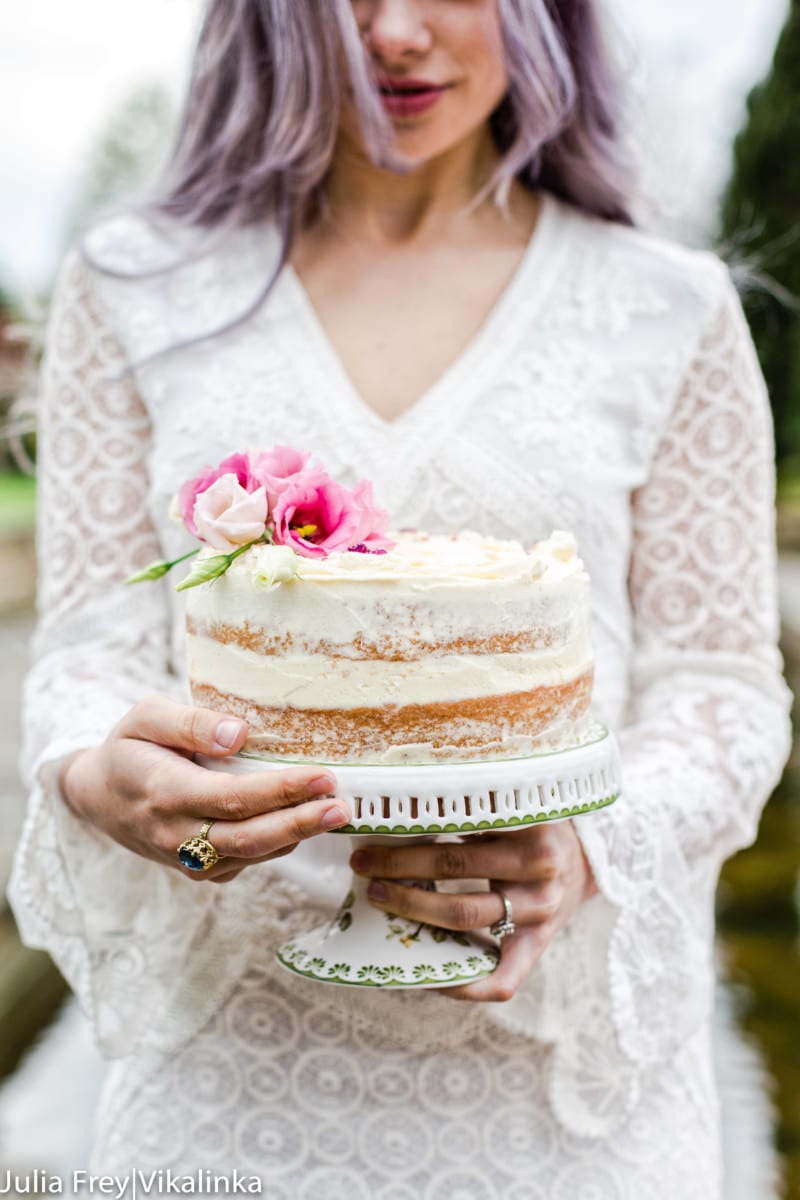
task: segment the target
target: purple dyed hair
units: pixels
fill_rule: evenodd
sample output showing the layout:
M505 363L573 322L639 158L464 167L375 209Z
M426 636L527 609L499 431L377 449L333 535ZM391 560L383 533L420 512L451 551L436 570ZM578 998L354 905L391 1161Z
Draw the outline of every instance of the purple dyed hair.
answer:
M149 199L136 210L165 233L174 223L206 231L210 236L191 256L135 277L162 273L209 252L228 231L272 218L281 234L281 253L276 267L249 308L227 324L169 349L181 348L234 328L261 306L290 255L295 232L325 205L325 181L334 152L344 77L349 76L365 147L373 162L400 171L414 169L391 152L392 126L382 107L349 0L209 0L199 35L184 110L169 160ZM606 44L596 0L496 0L509 88L489 121L502 160L472 204L490 194L502 208L514 177L531 187L543 186L584 211L611 221L632 225L633 168L622 137L623 91ZM84 246L84 253L94 267L123 278L130 277L93 261Z

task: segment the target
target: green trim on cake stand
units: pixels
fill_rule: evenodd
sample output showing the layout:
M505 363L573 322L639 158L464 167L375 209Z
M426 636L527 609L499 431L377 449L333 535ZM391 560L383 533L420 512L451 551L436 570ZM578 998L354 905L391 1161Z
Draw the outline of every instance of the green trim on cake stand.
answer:
M610 806L618 799L620 793L617 791L598 800L562 808L490 820L485 819L475 823L468 821L457 823L421 825L380 825L374 826L349 824L335 829L331 833L356 835L379 834L397 836L413 836L423 834L441 834L452 833L463 834L507 830L548 822L562 821Z

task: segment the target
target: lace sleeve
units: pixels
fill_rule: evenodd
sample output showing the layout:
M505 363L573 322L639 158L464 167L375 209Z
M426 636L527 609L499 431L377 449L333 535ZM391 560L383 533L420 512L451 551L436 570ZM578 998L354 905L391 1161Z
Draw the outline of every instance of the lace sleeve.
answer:
M165 584L124 587L124 577L162 552L147 510L147 455L150 433L148 415L132 381L119 378L125 359L96 296L93 274L76 252L70 253L59 277L47 340L40 399L38 504L39 620L33 643L33 663L24 686L22 770L30 786L28 813L13 867L9 898L25 943L48 949L93 1021L101 1047L107 1054L124 1054L148 1033L148 1011L170 1012L175 980L193 936L207 916L211 898L175 872L138 857L76 817L64 802L56 782L60 760L71 751L98 744L138 697L158 690L182 697L182 685L168 670L169 613Z
M609 943L608 984L617 1044L629 1062L647 1068L675 1052L709 1013L714 889L723 859L755 838L761 809L777 781L788 753L790 695L783 681L778 648L773 492L774 482L772 432L766 390L736 292L725 271L722 298L701 338L645 484L634 497L634 537L630 584L635 636L631 722L621 733L624 797L616 807L576 826L604 897L617 909Z

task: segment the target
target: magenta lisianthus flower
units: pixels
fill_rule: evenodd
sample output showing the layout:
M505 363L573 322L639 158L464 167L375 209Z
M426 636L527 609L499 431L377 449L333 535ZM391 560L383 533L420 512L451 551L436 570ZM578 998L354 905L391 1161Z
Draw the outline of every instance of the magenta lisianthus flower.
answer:
M282 445L277 445L267 451L261 452L255 458L252 465L253 474L266 489L270 507L274 506L281 491L292 481L305 471L310 457L309 452Z
M234 453L222 461L217 467L205 466L196 477L185 482L177 493L178 508L186 528L192 536L205 540L198 530L195 518L195 506L198 496L205 492L218 479L227 474L234 474L241 488L248 492L255 492L263 485L253 472L247 453Z
M375 507L370 486L360 484L352 492L331 479L321 469L302 472L287 484L279 494L273 510L275 543L289 546L299 555L310 558L322 558L331 553L346 551L352 544L362 542L371 548L390 548L394 543L381 536L388 523L388 514Z
M360 510L361 518L360 536L355 540L371 551L383 551L394 548L396 542L385 536L390 520L389 513L376 505L374 500L371 481L360 481L353 490L353 497Z

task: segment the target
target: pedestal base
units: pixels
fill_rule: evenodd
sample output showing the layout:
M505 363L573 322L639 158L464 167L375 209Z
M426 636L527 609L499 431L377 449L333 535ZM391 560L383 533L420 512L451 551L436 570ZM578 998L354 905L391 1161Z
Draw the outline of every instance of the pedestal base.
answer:
M446 987L474 981L493 973L500 956L491 939L449 931L388 914L374 907L366 896L367 880L354 876L351 888L334 919L327 926L315 929L282 945L277 952L277 961L289 971L320 982L348 986L411 988ZM355 845L385 841L389 839L359 837ZM433 839L419 838L420 842Z

